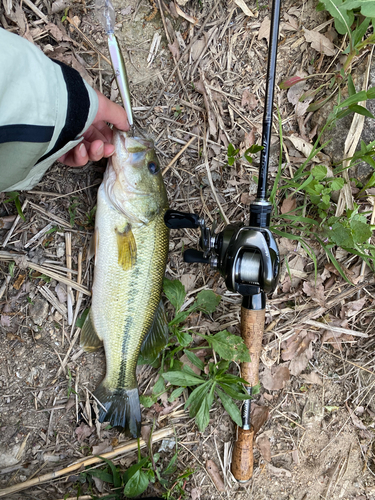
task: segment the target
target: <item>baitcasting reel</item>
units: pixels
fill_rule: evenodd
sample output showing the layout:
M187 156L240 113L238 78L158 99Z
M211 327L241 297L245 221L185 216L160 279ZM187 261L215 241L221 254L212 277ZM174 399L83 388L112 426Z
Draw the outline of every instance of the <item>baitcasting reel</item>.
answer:
M210 229L205 225L205 221L196 214L168 210L165 214L164 221L169 229L188 228L201 228L200 246L203 251L189 249L184 252L184 261L190 263L197 262L210 264L211 268L218 269L224 277L228 290L239 293L243 296L254 296L263 292L267 293L271 292L276 288L279 272L279 253L277 245L270 230L263 227L259 227L235 225L228 225L218 235L213 235Z

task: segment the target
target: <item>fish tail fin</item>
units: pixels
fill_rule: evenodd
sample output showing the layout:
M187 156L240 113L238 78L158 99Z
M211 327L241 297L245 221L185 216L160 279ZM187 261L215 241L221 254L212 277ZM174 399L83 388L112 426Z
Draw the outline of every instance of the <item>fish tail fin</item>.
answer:
M138 388L125 389L121 388L111 389L103 385L104 380L93 393L100 403L98 406L100 422L108 422L114 427L119 427L126 435L130 435L134 438L140 437L141 419L141 415Z

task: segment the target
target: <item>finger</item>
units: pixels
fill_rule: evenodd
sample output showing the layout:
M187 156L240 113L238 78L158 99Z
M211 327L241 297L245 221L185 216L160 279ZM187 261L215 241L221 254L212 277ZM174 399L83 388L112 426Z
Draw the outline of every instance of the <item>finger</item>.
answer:
M92 161L99 161L102 157L103 159L104 149L104 145L103 141L99 140L96 140L90 144L88 151L89 159Z
M66 158L64 163L69 166L77 167L82 166L83 166L87 163L89 159L88 157L87 150L84 143L81 143L78 145L72 150L68 153L68 157Z
M112 135L113 135L112 131L105 122L100 122L93 125L91 125L88 129L83 135L86 143L87 142L91 143L97 140L104 142L112 142Z
M97 91L96 91L99 101L99 105L97 114L93 123L96 123L103 120L114 125L117 129L126 131L130 128L127 116L125 111L122 107L106 98L104 95Z

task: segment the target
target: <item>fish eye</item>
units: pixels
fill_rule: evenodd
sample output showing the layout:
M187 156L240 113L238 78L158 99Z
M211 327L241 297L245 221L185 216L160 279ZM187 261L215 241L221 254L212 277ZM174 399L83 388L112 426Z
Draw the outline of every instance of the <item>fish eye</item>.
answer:
M148 168L150 173L154 175L158 173L160 169L159 166L159 165L152 161L151 160L148 164Z

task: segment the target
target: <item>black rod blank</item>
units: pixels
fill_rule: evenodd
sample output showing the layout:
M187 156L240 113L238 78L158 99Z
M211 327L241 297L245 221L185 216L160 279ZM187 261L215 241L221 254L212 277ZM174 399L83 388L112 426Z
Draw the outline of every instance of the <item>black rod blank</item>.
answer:
M281 0L273 0L272 5L270 35L267 73L265 102L263 119L262 142L263 150L261 151L258 186L257 193L257 200L261 201L266 200L267 192L267 186L269 159L271 142L272 120L273 104L276 75L276 68L278 41L280 13Z

